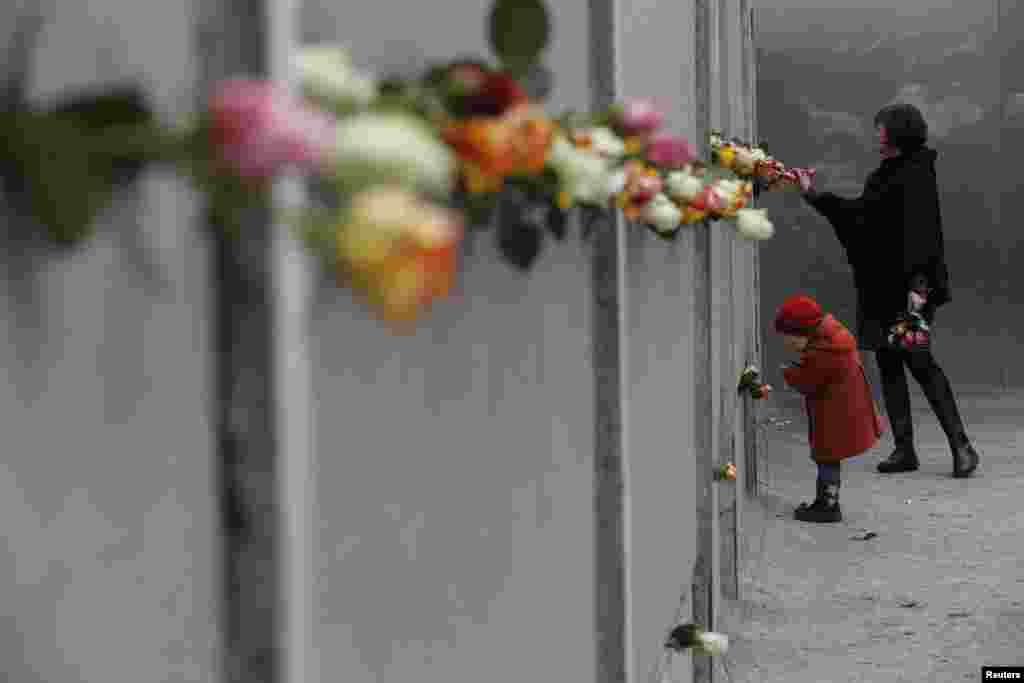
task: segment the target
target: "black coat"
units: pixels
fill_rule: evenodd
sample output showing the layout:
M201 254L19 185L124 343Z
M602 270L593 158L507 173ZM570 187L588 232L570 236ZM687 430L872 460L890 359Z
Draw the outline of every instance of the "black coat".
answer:
M931 321L936 308L951 301L948 271L945 261L941 214L935 168L936 151L925 147L916 151L885 160L867 179L862 195L855 199L842 198L828 192L820 193L812 191L804 195L809 204L829 221L845 251L853 272L857 296L857 334L860 348L867 350L884 348L889 326L907 309L907 297L913 280L922 276L932 290L924 314Z

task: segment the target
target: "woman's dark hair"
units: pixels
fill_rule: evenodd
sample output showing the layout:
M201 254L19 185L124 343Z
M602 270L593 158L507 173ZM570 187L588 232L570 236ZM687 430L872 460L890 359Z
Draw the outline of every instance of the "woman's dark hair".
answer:
M925 145L928 137L928 126L920 110L911 104L899 103L886 106L875 115L874 126L885 126L889 144L903 151L911 151Z

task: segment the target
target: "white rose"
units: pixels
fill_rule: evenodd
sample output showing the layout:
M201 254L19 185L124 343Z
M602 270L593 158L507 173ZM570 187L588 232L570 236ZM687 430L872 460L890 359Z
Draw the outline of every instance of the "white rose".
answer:
M767 211L763 209L740 209L737 213L737 228L739 232L744 238L754 240L765 240L771 238L774 233L774 227L767 217Z
M644 207L643 217L645 221L653 225L659 233L671 233L678 229L682 220L682 213L678 208L666 195L659 193L652 198Z
M768 156L764 150L758 147L751 150L751 155L755 162L764 161L768 160Z
M378 86L375 77L360 72L353 67L348 54L342 47L330 45L316 45L300 50L295 59L295 65L301 82L314 96L334 100L341 100L363 106L368 104L378 95Z
M424 123L410 116L399 114L362 114L340 121L336 129L334 152L338 173L344 176L361 179L401 181L431 192L446 194L452 191L455 162L450 149L439 141Z
M609 175L610 171L607 161L594 153L576 148L561 135L557 135L554 140L549 153L549 162L559 177L563 188L575 201L592 204L606 204L610 196Z
M724 209L732 203L734 194L731 190L730 186L726 184L729 181L724 181L712 186L712 191L717 199L717 204Z
M729 640L727 636L722 634L711 632L703 632L698 637L699 643L698 648L703 654L715 656L723 654L728 651L729 644Z
M724 179L717 182L714 189L722 196L727 198L736 196L742 191L742 183L738 181Z
M606 127L599 127L588 130L591 139L591 143L595 152L607 157L622 157L625 153L625 143L610 129Z
M704 187L704 183L697 177L683 171L677 171L669 174L666 179L666 183L669 194L684 201L689 202L695 199L700 194Z

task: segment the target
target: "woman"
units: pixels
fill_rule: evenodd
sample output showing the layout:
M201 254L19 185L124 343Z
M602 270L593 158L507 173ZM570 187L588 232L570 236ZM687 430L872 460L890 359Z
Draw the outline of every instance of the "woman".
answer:
M852 267L857 295L857 323L859 347L864 350L874 351L881 375L884 399L895 442L895 451L876 467L880 473L916 471L920 465L914 446L910 398L904 366L908 368L924 392L947 437L953 456L953 477L969 477L978 467L979 456L967 437L950 383L928 348L909 350L891 346L887 341L890 326L907 310L912 290L929 292L920 314L931 324L937 308L951 300L944 250L941 217L935 167L936 152L926 146L928 129L920 110L910 104L894 104L881 109L874 119L882 162L868 178L861 196L855 199L841 198L830 192L816 192L811 174L801 173L800 182L804 199L831 223Z

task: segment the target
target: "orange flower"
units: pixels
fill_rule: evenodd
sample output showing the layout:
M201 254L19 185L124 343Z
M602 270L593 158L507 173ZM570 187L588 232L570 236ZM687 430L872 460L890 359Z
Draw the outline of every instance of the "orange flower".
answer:
M391 322L411 322L436 299L448 295L453 285L457 263L457 248L462 235L462 224L457 214L428 203L398 188L378 187L362 193L353 198L348 221L339 226L338 245L339 262L344 266L354 288L360 291L385 320Z
M555 124L547 117L529 107L512 111L505 121L513 128L512 168L515 173L538 174L543 171L555 131Z
M443 139L454 148L462 164L463 174L470 192L488 192L500 189L504 177L514 173L537 174L543 171L555 130L555 123L532 107L520 105L512 108L502 117L474 117L451 124L444 129Z
M461 161L471 161L484 174L490 176L505 176L514 166L513 157L515 150L514 130L503 120L499 118L475 117L453 124L445 129L444 140L453 147Z

